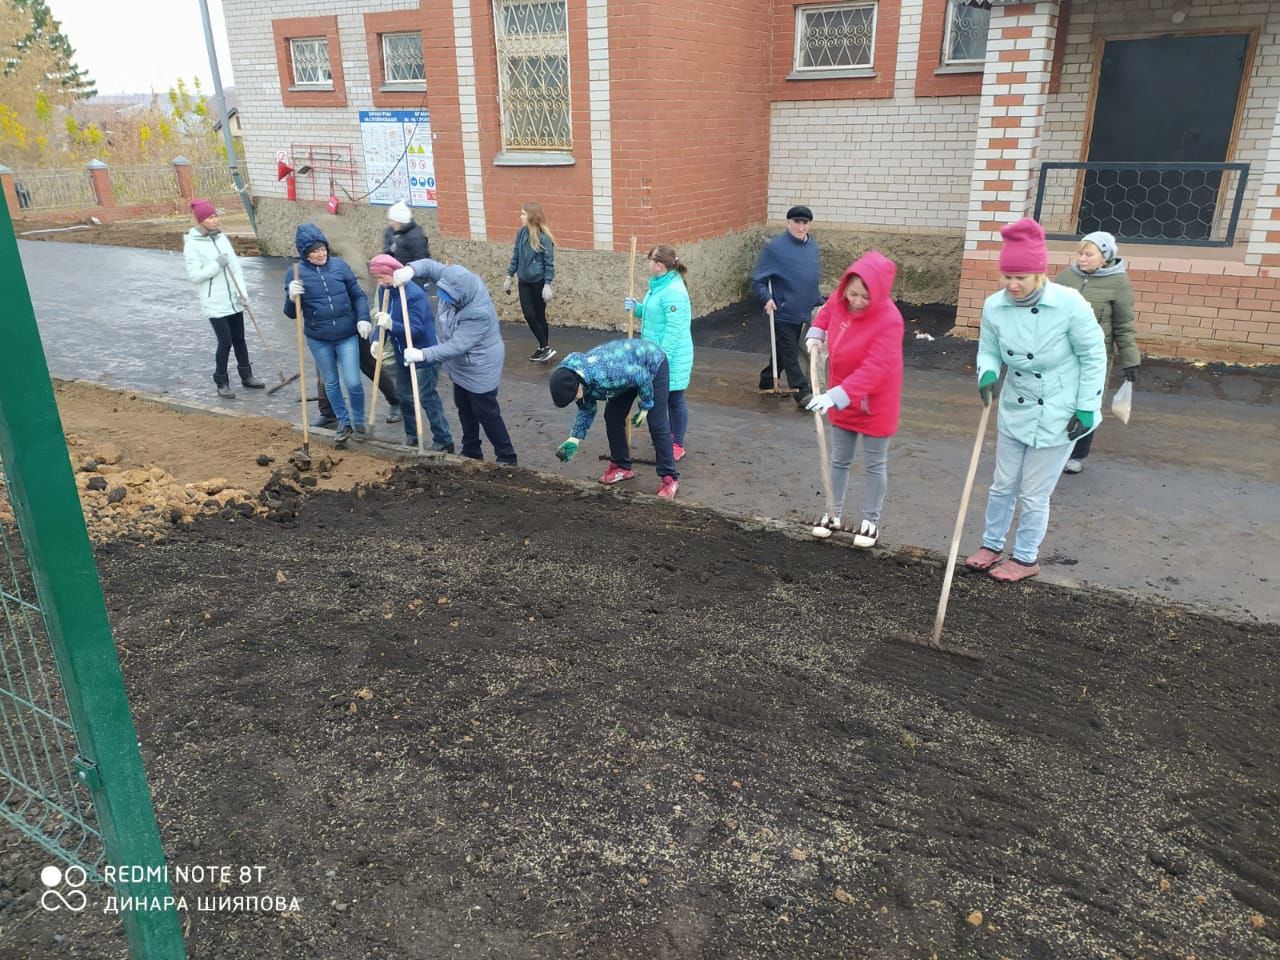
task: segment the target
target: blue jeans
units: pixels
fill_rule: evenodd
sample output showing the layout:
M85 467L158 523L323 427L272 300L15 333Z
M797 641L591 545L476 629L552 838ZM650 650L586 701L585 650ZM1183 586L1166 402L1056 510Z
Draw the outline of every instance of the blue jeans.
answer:
M307 342L325 387L325 393L332 407L334 415L342 426L364 427L366 412L360 366L360 352L362 342L358 336L353 335L341 341L327 341L306 337ZM345 387L350 400L350 411L344 401L341 387Z
M995 471L987 505L983 545L996 552L1003 550L1016 505L1021 511L1012 555L1016 560L1028 564L1037 563L1039 548L1048 527L1050 498L1073 448L1072 443L1043 448L1030 447L1000 431L997 438Z
M442 401L437 391L440 363L421 363L416 365L419 398L422 411L428 421L435 450L442 450L452 445L453 441ZM396 343L396 377L399 396L403 398L402 411L406 440L416 445L418 436L415 411L412 401L412 379L409 367L403 363L403 350Z
M654 407L648 411L647 424L654 449L658 476L678 478L672 443L672 433L669 421L669 365L665 359L653 379L653 391ZM604 414L611 461L618 466L628 470L633 467L626 435L626 421L639 392L633 388L616 395L606 401Z
M688 424L688 409L685 390L670 391L668 398L668 408L671 432L674 443L684 447L685 438Z
M484 393L474 393L454 383L453 391L462 431L461 456L473 459L483 459L480 437L481 425L493 447L497 463L516 466L517 455L505 424L497 398L497 389Z

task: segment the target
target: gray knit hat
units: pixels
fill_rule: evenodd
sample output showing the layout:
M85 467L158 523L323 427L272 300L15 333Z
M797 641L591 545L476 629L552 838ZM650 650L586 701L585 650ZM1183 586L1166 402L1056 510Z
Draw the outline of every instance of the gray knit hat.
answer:
M1104 263L1111 263L1118 257L1118 251L1116 239L1112 234L1104 231L1095 231L1084 236L1081 241L1082 244L1086 242L1090 243L1098 249L1104 258Z

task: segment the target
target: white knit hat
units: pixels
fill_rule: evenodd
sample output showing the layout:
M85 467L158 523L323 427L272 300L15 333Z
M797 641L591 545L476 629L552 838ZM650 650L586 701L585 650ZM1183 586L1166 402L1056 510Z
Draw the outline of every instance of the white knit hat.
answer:
M407 204L403 201L399 201L389 208L387 216L389 220L396 223L405 224L410 223L412 219L411 212Z

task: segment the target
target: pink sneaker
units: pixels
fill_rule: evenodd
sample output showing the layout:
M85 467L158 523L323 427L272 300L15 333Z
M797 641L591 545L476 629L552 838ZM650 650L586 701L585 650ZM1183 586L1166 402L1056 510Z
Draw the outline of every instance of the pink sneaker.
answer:
M674 458L677 462L683 459L687 453L683 446L677 443L673 443L673 448Z
M625 469L610 461L609 467L597 482L604 485L610 485L631 479L635 477L635 472L629 469Z
M678 482L676 478L671 476L664 476L661 481L661 485L656 494L659 498L674 499L678 490Z

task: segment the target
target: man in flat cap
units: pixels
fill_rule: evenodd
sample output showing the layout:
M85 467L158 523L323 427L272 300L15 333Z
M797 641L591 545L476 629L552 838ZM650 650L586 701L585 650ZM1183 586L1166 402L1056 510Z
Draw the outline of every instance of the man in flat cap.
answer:
M776 327L778 370L784 370L798 406L803 409L811 398L811 388L797 355L797 349L813 309L823 303L819 290L819 255L817 242L808 235L813 215L808 206L798 205L787 210L787 230L771 238L763 249L752 273L752 290L764 305L766 313L772 313ZM759 385L762 390L773 388L772 360L761 372Z

